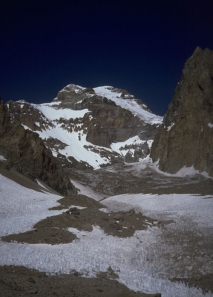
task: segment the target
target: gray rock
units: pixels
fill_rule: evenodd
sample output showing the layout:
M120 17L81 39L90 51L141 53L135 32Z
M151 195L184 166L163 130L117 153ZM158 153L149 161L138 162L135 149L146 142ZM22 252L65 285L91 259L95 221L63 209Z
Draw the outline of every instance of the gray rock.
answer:
M72 185L68 176L59 165L49 149L46 148L38 134L29 130L25 130L20 123L13 118L11 118L6 105L0 99L0 153L7 159L4 162L4 167L17 171L33 180L38 179L44 182L53 189L64 195L78 193L74 186ZM1 167L2 162L0 162Z
M208 49L203 50L197 47L192 56L187 61L183 70L182 76L180 81L177 85L173 99L165 116L164 121L159 130L152 145L151 156L154 162L159 161L159 168L165 172L175 173L183 167L193 167L201 172L206 171L213 177L213 52Z

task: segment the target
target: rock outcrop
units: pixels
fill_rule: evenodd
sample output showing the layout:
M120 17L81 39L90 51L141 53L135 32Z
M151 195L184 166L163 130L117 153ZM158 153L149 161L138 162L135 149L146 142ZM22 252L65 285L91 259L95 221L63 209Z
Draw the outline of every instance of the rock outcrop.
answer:
M62 194L65 195L76 193L76 189L71 183L68 176L58 164L52 155L51 151L45 147L41 138L35 133L29 130L25 130L20 123L14 120L11 121L10 115L8 111L7 105L0 100L0 155L3 155L6 160L4 162L0 162L0 166L11 170L15 170L34 180L38 179L44 182L53 189Z
M183 70L181 80L177 85L173 99L165 116L162 124L156 136L152 146L151 157L154 162L159 161L159 169L171 173L175 173L183 167L193 167L201 172L206 171L213 177L213 52L208 49L203 50L197 47L192 56L187 61Z

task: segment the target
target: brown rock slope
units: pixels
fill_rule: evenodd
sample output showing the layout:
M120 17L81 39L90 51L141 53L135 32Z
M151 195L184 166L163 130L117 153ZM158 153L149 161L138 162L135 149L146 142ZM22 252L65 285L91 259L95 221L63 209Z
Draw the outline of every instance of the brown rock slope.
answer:
M208 49L203 50L197 47L192 56L187 61L183 70L181 79L176 88L174 97L165 116L164 121L157 134L153 143L151 152L151 156L154 162L159 159L159 168L165 172L175 173L184 166L193 167L201 172L206 171L213 177L213 52Z
M64 195L76 193L76 189L71 183L66 173L59 167L50 150L45 147L40 137L35 133L29 130L24 129L19 122L11 121L10 116L8 112L7 105L4 104L0 98L0 155L3 155L6 161L0 163L0 167L15 170L32 179L38 179L44 182L53 189Z

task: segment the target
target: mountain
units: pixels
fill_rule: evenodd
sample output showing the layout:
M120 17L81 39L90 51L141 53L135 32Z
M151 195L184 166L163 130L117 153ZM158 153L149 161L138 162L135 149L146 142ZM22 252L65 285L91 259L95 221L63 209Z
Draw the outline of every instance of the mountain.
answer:
M112 164L125 161L130 162L138 161L142 158L146 157L150 152L150 148L158 128L162 121L162 117L154 115L143 102L127 92L126 90L118 89L108 86L93 88L85 88L74 84L70 84L61 90L56 97L51 103L37 104L31 104L21 100L16 102L10 101L7 104L12 119L21 123L24 128L35 132L42 138L46 147L50 149L61 165L68 167L75 167L80 169L91 168L96 169L108 164Z
M151 150L151 157L154 162L159 162L159 169L171 173L175 173L185 166L189 167L193 166L197 170L206 172L213 177L213 52L208 49L203 50L197 47L192 56L187 61L184 67L180 81L177 85L173 99L164 118L163 123L158 131Z
M0 285L1 296L28 296L34 294L41 296L64 296L68 291L74 296L151 296L159 297L182 296L213 297L213 259L212 255L213 229L213 179L201 174L184 175L188 169L177 174L165 174L157 168L149 156L150 152L154 161L158 162L161 170L175 172L185 166L193 166L197 169L212 174L213 92L212 52L208 50L203 51L198 48L186 64L174 97L165 118L154 115L143 102L124 90L111 87L85 88L72 84L65 87L51 103L31 104L24 101L0 103ZM52 189L62 194L53 193Z
M7 105L0 99L0 140L1 138L0 147L0 170L11 170L19 173L31 179L41 181L45 183L54 190L63 195L78 193L75 188L71 183L67 175L62 168L58 165L57 161L53 156L50 150L45 147L42 140L38 135L38 134L31 131L29 129L25 130L21 124L13 118L11 120Z

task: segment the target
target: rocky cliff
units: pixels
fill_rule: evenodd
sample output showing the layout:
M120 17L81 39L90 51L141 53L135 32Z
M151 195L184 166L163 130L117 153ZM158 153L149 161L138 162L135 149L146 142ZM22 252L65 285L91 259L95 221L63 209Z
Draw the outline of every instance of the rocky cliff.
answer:
M0 154L6 159L4 162L0 162L0 167L4 165L4 168L15 170L34 180L38 179L44 182L53 189L64 195L76 193L76 188L71 184L67 175L59 165L52 155L51 151L44 146L43 142L36 132L35 133L27 129L25 130L20 123L11 118L9 114L7 105L0 100Z
M180 81L177 85L173 99L165 116L162 124L156 136L152 146L151 155L154 162L159 161L159 168L164 171L171 173L175 173L183 167L193 167L201 172L206 171L213 177L213 52L208 49L203 50L197 47L192 56L187 61L184 67Z

